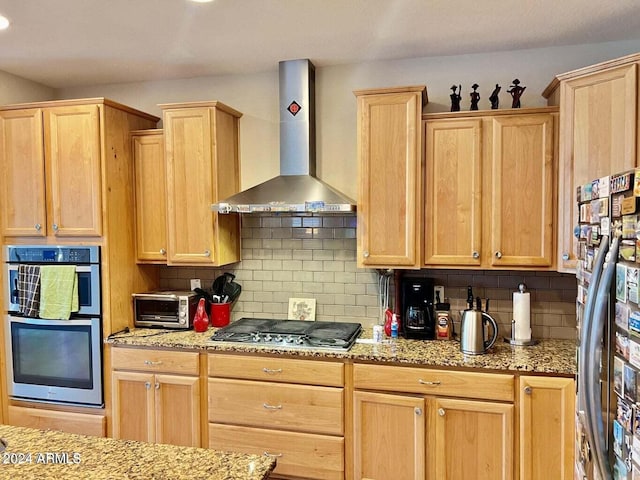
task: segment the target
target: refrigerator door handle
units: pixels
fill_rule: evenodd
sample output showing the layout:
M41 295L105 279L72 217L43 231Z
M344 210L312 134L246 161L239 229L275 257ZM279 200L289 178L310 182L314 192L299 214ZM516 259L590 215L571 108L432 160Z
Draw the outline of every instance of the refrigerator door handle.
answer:
M582 320L578 359L578 410L587 414L590 409L591 395L587 395L587 379L589 375L587 371L587 363L593 357L587 353L587 348L593 321L593 312L599 284L606 255L609 249L609 236L603 236L595 259L590 282L587 292L587 297ZM587 415L584 427L589 446L594 445L594 437L591 418Z
M587 414L592 432L594 443L592 447L601 478L605 480L610 480L612 476L605 445L607 432L604 431L604 419L602 413L602 400L600 388L600 367L602 359L602 345L606 320L609 315L609 299L616 268L619 244L619 240L617 236L613 241L608 254L608 259L603 268L602 278L599 283L593 314L593 320L587 348L590 353L587 363L587 389L588 407Z

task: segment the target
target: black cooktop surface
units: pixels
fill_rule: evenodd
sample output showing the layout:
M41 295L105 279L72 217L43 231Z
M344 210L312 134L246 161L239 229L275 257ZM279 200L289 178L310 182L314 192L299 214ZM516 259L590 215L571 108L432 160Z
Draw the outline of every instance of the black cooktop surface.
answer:
M265 319L253 318L242 318L215 332L210 340L215 341L236 342L257 345L270 345L295 348L315 348L339 350L348 350L353 344L362 330L360 323L341 322L282 320Z

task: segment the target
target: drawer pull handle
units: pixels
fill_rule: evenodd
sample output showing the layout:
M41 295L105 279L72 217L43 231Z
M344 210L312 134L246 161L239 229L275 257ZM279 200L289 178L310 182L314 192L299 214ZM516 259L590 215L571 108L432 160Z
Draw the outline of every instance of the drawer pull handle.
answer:
M263 403L263 407L266 409L271 410L280 410L282 409L282 405L270 405L266 403Z
M152 366L161 365L162 363L162 361L154 361L156 362L149 360L144 360L144 364L147 365Z
M264 456L271 457L279 458L283 456L283 454L281 453L276 454L270 453L266 451L262 454L264 454Z
M437 386L441 384L441 381L425 381L421 379L419 379L418 382L423 385L433 386Z
M282 368L274 369L270 369L265 367L262 369L264 373L265 373L273 375L274 374L278 374L283 372L283 370Z

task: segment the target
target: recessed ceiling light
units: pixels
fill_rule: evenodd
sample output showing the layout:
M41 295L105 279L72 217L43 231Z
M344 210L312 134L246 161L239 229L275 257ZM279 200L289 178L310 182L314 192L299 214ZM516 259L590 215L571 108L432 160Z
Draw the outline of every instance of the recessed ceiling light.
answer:
M3 30L8 28L10 24L9 20L5 17L2 15L0 15L0 30Z
M197 3L209 3L215 1L213 0L191 0L192 2Z

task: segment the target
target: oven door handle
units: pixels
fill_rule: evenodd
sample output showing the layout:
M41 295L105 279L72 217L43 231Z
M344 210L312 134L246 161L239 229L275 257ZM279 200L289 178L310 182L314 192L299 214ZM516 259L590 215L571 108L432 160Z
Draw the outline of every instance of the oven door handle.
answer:
M11 291L11 303L16 303L16 305L19 301L19 296L18 279L14 277L14 287Z

